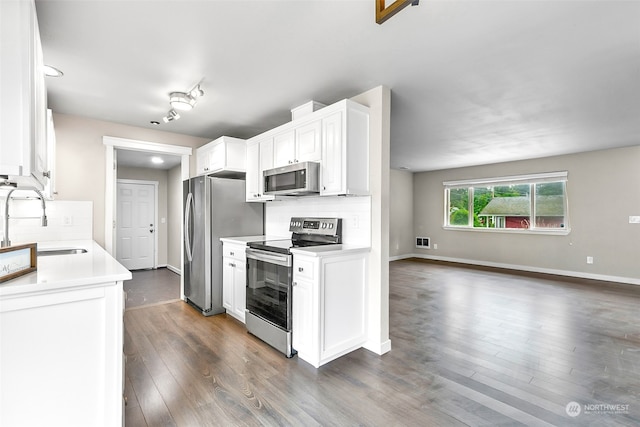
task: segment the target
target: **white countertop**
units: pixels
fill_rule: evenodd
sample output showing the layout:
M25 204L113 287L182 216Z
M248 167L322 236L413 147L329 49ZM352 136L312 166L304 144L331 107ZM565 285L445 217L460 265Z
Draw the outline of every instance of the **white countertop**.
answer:
M93 240L76 240L74 241L59 241L38 243L38 250L61 248L81 248L86 249L88 253L59 255L39 256L37 260L37 271L16 278L0 284L0 298L15 296L24 294L56 291L71 288L83 287L132 279L131 272L124 267Z
M292 254L296 254L321 257L323 256L346 255L354 253L369 252L371 248L368 246L362 246L342 244L332 244L330 245L326 245L292 248L290 250Z
M239 244L246 244L250 242L260 241L273 240L289 239L291 237L273 236L255 235L253 236L226 237L220 238L220 241L225 242Z

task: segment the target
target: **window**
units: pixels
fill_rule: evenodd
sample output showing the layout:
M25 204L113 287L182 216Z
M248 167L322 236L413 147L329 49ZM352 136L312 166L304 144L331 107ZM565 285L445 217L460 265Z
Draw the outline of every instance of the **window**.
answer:
M567 171L541 174L472 180L444 182L446 212L445 213L445 227L459 229L506 230L524 232L569 232L566 188Z

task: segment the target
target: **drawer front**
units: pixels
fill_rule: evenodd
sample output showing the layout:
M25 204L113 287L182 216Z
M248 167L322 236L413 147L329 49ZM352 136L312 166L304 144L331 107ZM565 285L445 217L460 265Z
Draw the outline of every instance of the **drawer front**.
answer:
M294 267L293 272L294 278L307 279L314 280L314 264L312 261L304 259L301 260L294 257Z
M223 248L223 257L227 257L236 259L240 261L245 261L245 254L246 246L224 243Z

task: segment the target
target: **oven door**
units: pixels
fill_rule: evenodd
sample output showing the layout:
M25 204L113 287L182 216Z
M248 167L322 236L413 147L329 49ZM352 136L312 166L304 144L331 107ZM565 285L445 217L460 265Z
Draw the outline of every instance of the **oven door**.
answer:
M255 315L270 322L286 331L291 331L291 316L292 308L291 304L292 284L292 255L265 251L248 248L246 252L247 262L246 309Z

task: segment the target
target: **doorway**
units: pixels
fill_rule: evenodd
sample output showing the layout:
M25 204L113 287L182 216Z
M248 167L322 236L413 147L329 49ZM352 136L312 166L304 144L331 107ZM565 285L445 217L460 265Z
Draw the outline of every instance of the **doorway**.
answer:
M173 155L181 157L179 181L188 179L190 175L190 159L193 149L189 147L157 143L104 136L103 141L105 148L105 211L104 215L105 221L104 239L105 250L117 259L116 224L117 198L117 169L116 154L117 150L127 150L148 153ZM181 219L176 227L171 227L177 234L170 244L175 246L177 252L175 264L177 268L171 270L180 275L180 269L183 264L181 251L183 234ZM182 209L182 187L180 184L175 196L178 201L177 210L180 217ZM181 298L184 298L182 276L181 278ZM133 179L138 177L129 177Z
M116 259L129 270L153 269L157 268L157 245L158 241L156 232L158 204L158 182L152 181L145 181L117 179L116 245Z

